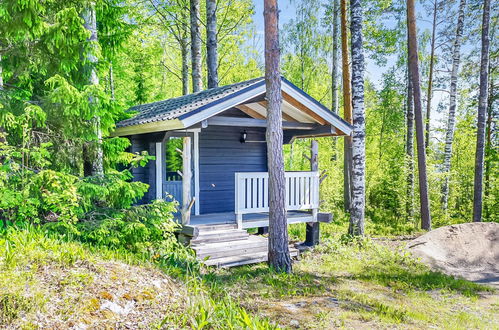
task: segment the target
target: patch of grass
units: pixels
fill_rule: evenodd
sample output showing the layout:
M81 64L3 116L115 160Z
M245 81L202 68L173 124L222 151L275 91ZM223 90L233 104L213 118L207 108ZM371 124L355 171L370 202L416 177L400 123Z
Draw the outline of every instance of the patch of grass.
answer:
M326 234L321 244L312 251L305 253L300 261L294 264L293 274L277 274L263 264L223 270L216 270L204 276L205 281L226 289L235 297L239 298L245 306L258 306L258 312L275 319L282 324L289 324L291 314L311 328L343 327L384 327L388 325L401 325L419 328L434 326L449 328L483 328L494 324L499 325L494 304L497 296L492 295L494 290L486 286L451 277L431 270L401 250L396 251L367 239L358 240L336 234L331 236ZM301 229L291 227L290 235L296 237L302 234ZM331 307L327 302L331 299L339 302Z

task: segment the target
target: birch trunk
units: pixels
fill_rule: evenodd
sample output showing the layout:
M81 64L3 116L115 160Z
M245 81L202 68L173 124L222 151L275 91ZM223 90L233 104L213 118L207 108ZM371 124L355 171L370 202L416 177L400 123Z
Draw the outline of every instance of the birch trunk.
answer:
M461 0L460 2L456 33L453 46L452 63L450 82L450 90L449 109L448 122L445 141L443 170L444 176L444 181L442 187L442 208L446 211L448 206L449 184L449 174L451 166L452 148L455 124L455 116L457 105L457 84L460 61L460 50L463 31L464 19L464 12L466 4L466 0Z
M200 21L200 4L199 0L190 0L190 15L191 49L192 75L193 93L201 91L202 87L202 78L201 73L202 69L201 50L201 44Z
M189 94L189 45L188 41L187 34L180 40L182 62L181 65L182 93L182 95L186 95Z
M338 0L333 0L333 19L332 54L332 105L331 109L336 115L338 112L338 31L338 13L339 15L338 6ZM333 136L332 145L332 153L332 160L336 162L337 156L337 138Z
M353 161L352 165L351 178L352 193L351 198L350 218L349 235L364 235L365 195L365 130L364 107L364 63L362 25L363 13L361 0L351 0L350 11L351 9L351 36L352 70L352 97L353 123L352 146L352 155Z
M98 47L96 14L94 2L89 2L82 13L82 17L84 21L84 27L91 33L89 38L87 40L90 45L88 52L84 55L88 64L90 70L88 83L91 85L99 85L99 79L96 68L98 61L97 57L95 53ZM84 148L84 162L87 162L84 166L87 175L103 175L104 172L103 167L102 132L100 126L100 117L95 116L91 121L96 137L96 143L94 147L87 144ZM95 102L94 96L89 99L90 104Z
M418 155L419 188L420 196L421 228L427 230L431 230L431 221L429 200L428 193L428 188L426 164L425 144L424 139L424 130L421 100L421 89L419 77L419 70L416 28L415 5L413 0L407 0L408 41L409 64L410 74L413 90L413 94L415 117L416 135Z
M406 211L407 221L413 222L414 216L414 115L413 100L412 83L408 74L407 91L407 119L406 146L407 168L407 192Z
M347 30L348 26L347 17L347 0L341 0L340 6L341 14L341 30L342 52L342 76L343 94L344 114L344 118L348 123L352 124L352 100L349 64L348 45L348 34ZM351 197L351 175L352 153L352 141L350 136L346 136L344 139L344 205L346 213L350 211Z
M432 33L431 42L431 50L429 68L429 77L427 90L427 94L426 125L426 132L425 145L427 151L428 149L430 137L430 131L431 109L432 92L433 78L434 64L435 52L436 30L437 9L438 1L434 0L433 17Z
M218 48L217 37L217 18L216 14L217 6L217 0L206 0L207 30L207 62L208 84L208 88L218 87L219 80L218 75L218 53L217 46Z
M485 144L485 128L487 104L488 92L488 77L489 55L489 32L490 10L490 0L484 0L483 6L482 31L481 63L480 66L480 85L478 110L477 129L477 139L475 161L474 190L473 217L473 222L482 222L482 210L483 198L482 194L483 186L484 150Z
M265 73L267 108L268 115L267 124L266 138L268 149L269 195L269 256L268 254L269 265L279 271L290 273L292 269L291 261L289 253L288 240L287 223L285 205L285 184L284 163L282 145L283 138L281 104L282 104L280 69L279 65L280 55L278 27L278 9L277 0L264 0L265 51Z

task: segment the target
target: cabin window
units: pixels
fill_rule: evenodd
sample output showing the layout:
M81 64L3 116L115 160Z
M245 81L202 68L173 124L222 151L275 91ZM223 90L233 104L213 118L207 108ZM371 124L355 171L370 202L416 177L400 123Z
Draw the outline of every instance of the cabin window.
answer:
M183 141L181 137L170 137L165 143L165 153L166 181L181 181L182 179L178 172L182 172L182 166L183 162L181 153L177 151L183 149Z

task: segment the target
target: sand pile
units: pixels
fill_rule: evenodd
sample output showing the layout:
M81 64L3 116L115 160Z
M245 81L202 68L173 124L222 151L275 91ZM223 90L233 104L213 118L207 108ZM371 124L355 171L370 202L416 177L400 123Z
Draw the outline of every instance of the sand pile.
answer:
M438 270L450 275L463 277L468 280L480 283L484 283L499 287L499 223L464 223L466 224L453 225L439 228L429 232L408 243L407 247L410 252L434 269Z

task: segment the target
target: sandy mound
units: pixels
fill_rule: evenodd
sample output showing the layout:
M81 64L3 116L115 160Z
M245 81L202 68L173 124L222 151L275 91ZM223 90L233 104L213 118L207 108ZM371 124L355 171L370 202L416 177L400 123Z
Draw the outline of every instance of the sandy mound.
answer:
M421 236L407 244L408 250L414 255L418 257L432 268L454 276L459 276L471 281L490 284L499 287L499 223L464 223L466 224L453 225L439 228L429 232Z

